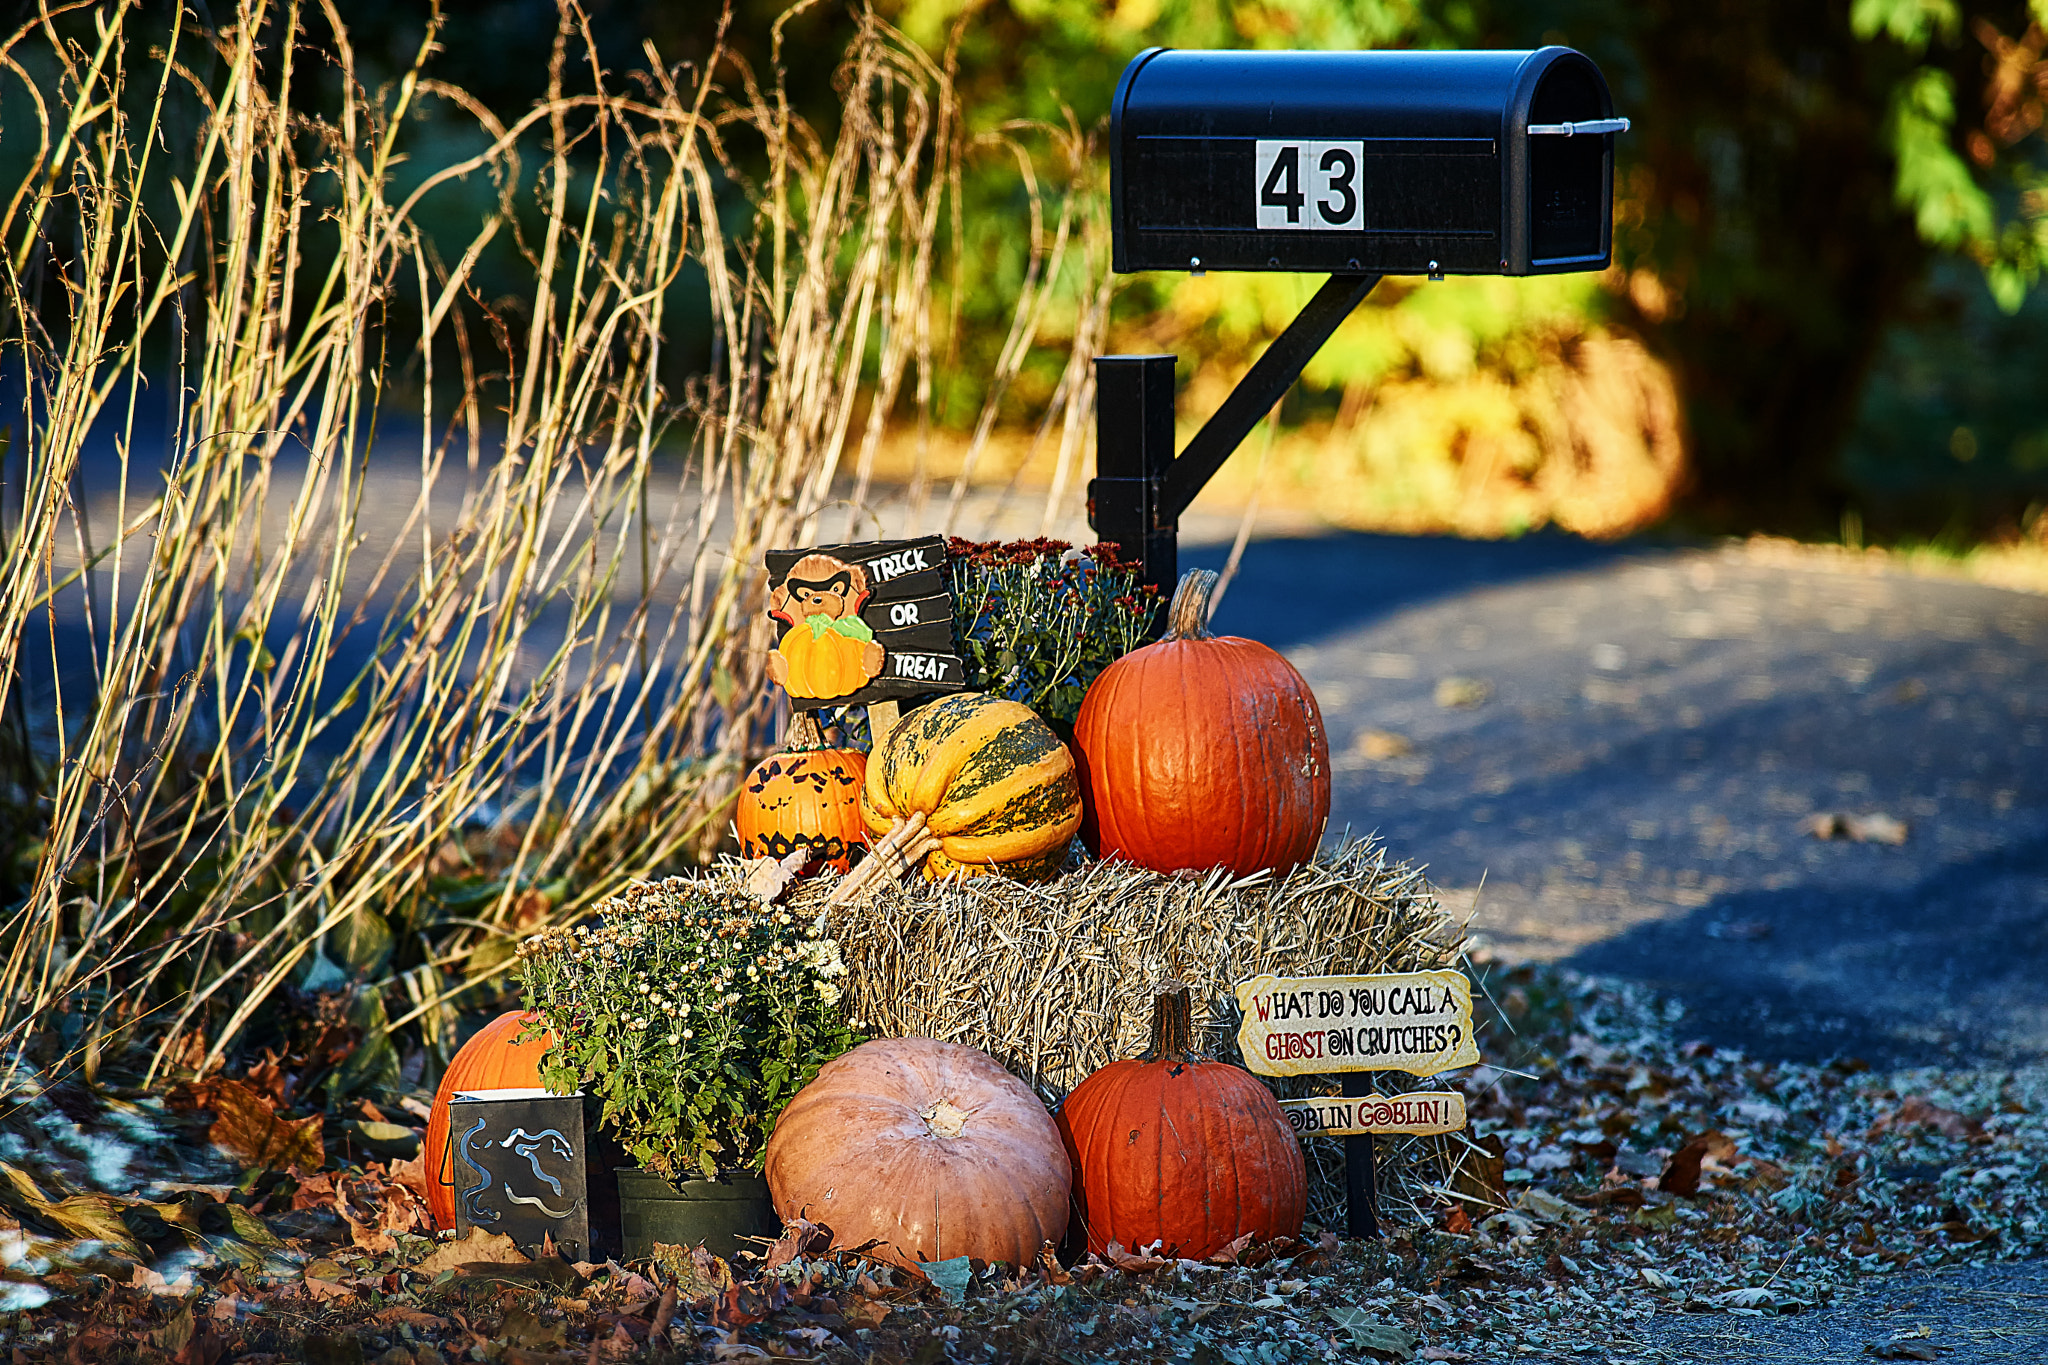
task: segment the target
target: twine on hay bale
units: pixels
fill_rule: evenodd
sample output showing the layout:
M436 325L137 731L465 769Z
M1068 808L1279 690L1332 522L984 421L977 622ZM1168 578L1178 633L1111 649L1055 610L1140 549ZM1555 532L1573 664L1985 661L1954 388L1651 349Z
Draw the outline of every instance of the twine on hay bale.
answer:
M1148 1038L1152 984L1173 978L1191 986L1198 1041L1212 1056L1238 1063L1235 983L1260 974L1305 975L1416 971L1458 965L1464 933L1439 904L1421 870L1391 858L1383 844L1352 838L1286 876L1162 875L1118 861L1084 863L1049 883L1029 884L992 877L929 883L917 878L884 884L865 903L826 906L832 882L810 882L797 892L792 909L825 914L848 968L848 1007L873 1036L921 1036L967 1044L989 1052L1053 1104L1102 1064L1144 1051ZM1447 1195L1469 1146L1459 1138L1381 1139L1381 1198L1388 1211L1424 1212ZM1325 1223L1337 1218L1343 1199L1341 1142L1310 1138L1311 1213ZM1379 1079L1384 1094L1442 1085L1394 1072ZM1275 1086L1284 1097L1330 1090L1320 1078L1293 1078Z

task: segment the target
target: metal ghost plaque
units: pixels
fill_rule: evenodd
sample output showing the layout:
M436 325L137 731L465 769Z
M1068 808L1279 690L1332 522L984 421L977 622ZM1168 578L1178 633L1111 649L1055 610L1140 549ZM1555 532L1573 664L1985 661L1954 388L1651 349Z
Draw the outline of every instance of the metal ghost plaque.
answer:
M767 662L769 678L784 688L797 711L873 703L964 689L964 663L956 651L944 541L935 536L914 540L869 542L768 552L769 615L781 625L777 643Z
M524 1251L538 1249L546 1236L572 1260L587 1257L590 1242L582 1095L557 1096L538 1089L488 1089L456 1093L450 1104L450 1150L458 1232L479 1228L507 1235Z

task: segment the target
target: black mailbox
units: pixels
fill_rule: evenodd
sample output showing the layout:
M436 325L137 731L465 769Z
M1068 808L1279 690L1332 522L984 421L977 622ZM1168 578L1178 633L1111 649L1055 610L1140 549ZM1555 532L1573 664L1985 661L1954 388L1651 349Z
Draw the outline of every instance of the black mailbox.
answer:
M1236 52L1153 49L1136 56L1122 75L1110 112L1114 269L1314 271L1355 274L1535 274L1603 269L1610 257L1613 138L1628 122L1615 118L1608 88L1594 62L1568 47L1548 46L1531 51Z

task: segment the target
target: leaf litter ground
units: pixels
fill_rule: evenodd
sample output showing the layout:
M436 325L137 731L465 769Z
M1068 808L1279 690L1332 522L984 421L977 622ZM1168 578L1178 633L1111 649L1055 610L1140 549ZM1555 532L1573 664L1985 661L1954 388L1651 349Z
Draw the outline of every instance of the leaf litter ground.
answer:
M419 1162L368 1157L353 1138L393 1128L381 1111L324 1119L323 1170L308 1173L310 1127L287 1114L290 1089L262 1070L159 1097L16 1078L0 1128L0 1343L14 1361L296 1361L431 1365L465 1359L520 1365L664 1359L1187 1361L1215 1365L1319 1359L1425 1361L1697 1359L1696 1350L1659 1344L1669 1314L1757 1318L1818 1309L1873 1274L2041 1255L2048 1238L2048 1081L2038 1072L1872 1070L1762 1062L1686 1040L1679 1011L1632 987L1528 967L1491 971L1490 1065L1463 1079L1481 1155L1466 1165L1497 1206L1448 1199L1430 1224L1398 1228L1380 1243L1345 1243L1311 1228L1308 1242L1239 1247L1203 1265L1121 1249L1068 1266L1048 1254L1027 1270L942 1262L920 1277L821 1249L822 1233L803 1225L732 1263L686 1247L628 1266L524 1257L502 1237L440 1242L427 1234ZM1948 1347L1914 1328L1868 1346L1871 1359L1938 1359Z

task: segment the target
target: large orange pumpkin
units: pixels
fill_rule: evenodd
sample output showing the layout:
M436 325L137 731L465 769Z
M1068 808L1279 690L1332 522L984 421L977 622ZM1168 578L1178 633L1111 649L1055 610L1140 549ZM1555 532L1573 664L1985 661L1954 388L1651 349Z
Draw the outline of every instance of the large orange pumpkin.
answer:
M437 1229L455 1228L456 1198L451 1158L450 1105L456 1092L502 1088L536 1088L541 1086L540 1071L542 1059L553 1039L548 1033L524 1042L517 1041L530 1025L539 1024L540 1015L515 1010L499 1016L465 1043L445 1071L432 1104L422 1153L430 1211Z
M1141 1059L1114 1062L1089 1075L1065 1100L1057 1120L1075 1171L1075 1191L1090 1250L1101 1254L1112 1240L1132 1249L1163 1243L1166 1254L1201 1260L1248 1232L1261 1240L1299 1235L1306 1208L1306 1173L1300 1146L1272 1094L1245 1070L1194 1053L1188 990L1182 986L1155 999L1151 1050Z
M734 819L744 857L781 859L803 846L815 853L800 874L810 876L829 866L843 873L851 869L854 849L866 845L867 832L859 805L868 757L858 750L824 748L814 722L802 716L791 726L791 748L759 763L743 782Z
M828 1063L782 1112L766 1146L764 1172L779 1216L806 1218L832 1228L836 1247L879 1242L873 1254L903 1266L964 1256L1028 1265L1046 1242L1058 1243L1068 1223L1071 1168L1056 1127L1032 1091L986 1054L965 1045L915 1038L870 1041Z
M1331 780L1327 737L1313 693L1298 671L1270 647L1244 638L1211 636L1205 626L1216 573L1200 569L1183 576L1171 605L1167 637L1110 663L1092 684L1077 715L1075 741L1087 796L1083 838L1100 857L1119 856L1161 873L1222 867L1242 876L1265 869L1286 871L1311 857L1320 843L1330 808Z

